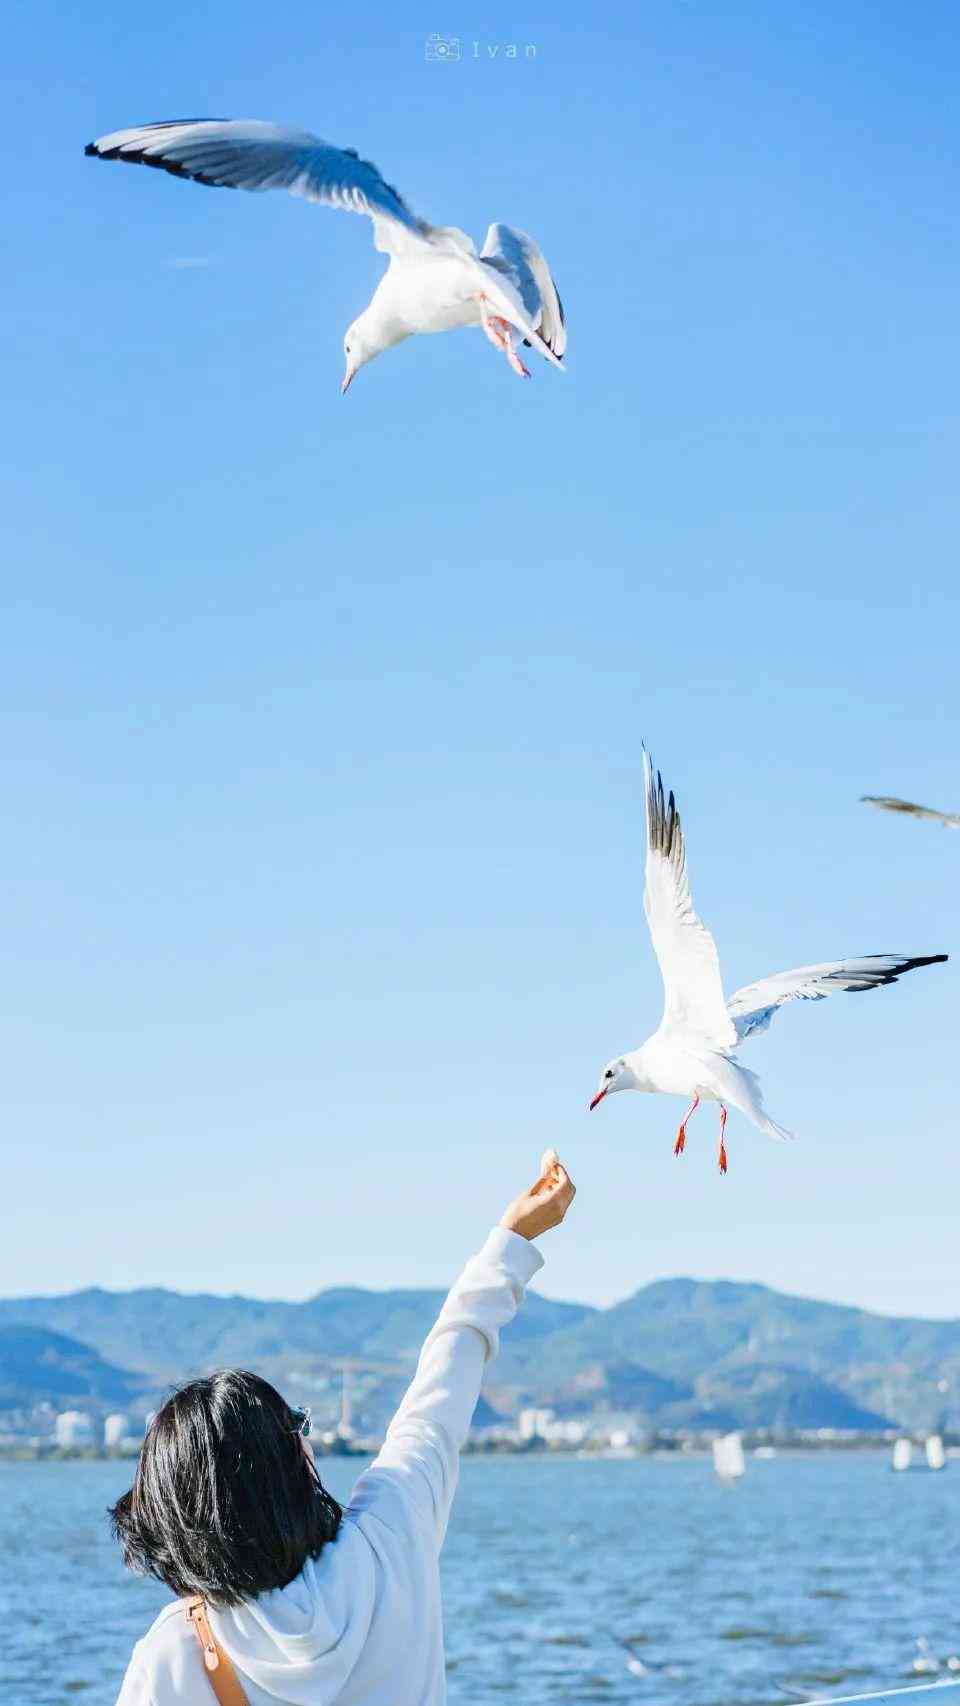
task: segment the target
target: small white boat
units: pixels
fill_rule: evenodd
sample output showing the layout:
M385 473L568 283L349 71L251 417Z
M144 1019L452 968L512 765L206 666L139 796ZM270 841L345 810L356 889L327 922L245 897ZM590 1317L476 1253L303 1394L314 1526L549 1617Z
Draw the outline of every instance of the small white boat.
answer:
M940 1669L940 1662L931 1651L929 1643L925 1636L915 1637L916 1654L912 1662L912 1669L914 1673L921 1675L936 1675Z
M741 1436L738 1432L732 1432L715 1440L712 1447L714 1468L719 1478L726 1481L731 1481L742 1477L745 1472L745 1462Z
M913 1449L912 1440L902 1437L897 1439L893 1447L892 1464L893 1471L901 1472L909 1469L912 1459Z
M943 1441L940 1435L934 1434L927 1438L925 1445L926 1460L929 1470L940 1470L945 1467L946 1459Z

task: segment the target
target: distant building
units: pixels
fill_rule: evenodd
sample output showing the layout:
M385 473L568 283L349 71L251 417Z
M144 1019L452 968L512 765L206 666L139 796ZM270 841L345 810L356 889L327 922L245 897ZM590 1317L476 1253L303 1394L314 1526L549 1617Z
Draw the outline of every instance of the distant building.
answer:
M588 1429L585 1422L576 1420L557 1421L552 1420L544 1425L543 1436L551 1445L559 1445L575 1448L584 1443L588 1436Z
M520 1411L518 1419L518 1430L520 1439L526 1441L546 1437L547 1431L554 1419L554 1411L547 1408L527 1408Z
M127 1438L129 1433L127 1417L123 1414L115 1413L107 1416L104 1422L103 1441L105 1449L110 1450L120 1448Z
M93 1444L93 1425L90 1417L82 1412L74 1411L65 1411L56 1416L54 1427L54 1435L57 1446L64 1449L76 1448Z

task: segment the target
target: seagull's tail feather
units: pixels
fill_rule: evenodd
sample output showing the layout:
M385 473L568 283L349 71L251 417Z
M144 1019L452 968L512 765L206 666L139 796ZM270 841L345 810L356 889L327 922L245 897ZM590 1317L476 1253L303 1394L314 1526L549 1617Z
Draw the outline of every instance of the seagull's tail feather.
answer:
M527 343L534 348L551 364L560 371L565 373L567 370L562 360L557 357L538 331L531 329L526 336Z
M757 1121L758 1127L766 1134L779 1141L794 1141L796 1137L795 1133L775 1122L764 1112L761 1120Z
M725 1054L715 1054L711 1061L713 1083L710 1087L712 1094L738 1108L759 1129L767 1135L781 1141L793 1141L795 1134L780 1125L771 1118L764 1107L761 1083L757 1074Z
M740 1106L742 1110L763 1133L779 1141L793 1141L796 1134L772 1120L764 1106L762 1089L759 1078L752 1070L742 1067L738 1061L736 1067L738 1077L747 1080L746 1088L747 1094Z

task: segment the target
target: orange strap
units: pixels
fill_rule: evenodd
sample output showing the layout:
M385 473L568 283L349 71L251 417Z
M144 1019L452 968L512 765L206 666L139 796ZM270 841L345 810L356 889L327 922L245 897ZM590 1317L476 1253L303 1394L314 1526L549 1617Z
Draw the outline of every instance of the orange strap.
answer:
M201 1645L207 1675L219 1706L248 1706L247 1698L229 1656L217 1642L212 1632L203 1599L197 1597L184 1601L187 1619L193 1626Z

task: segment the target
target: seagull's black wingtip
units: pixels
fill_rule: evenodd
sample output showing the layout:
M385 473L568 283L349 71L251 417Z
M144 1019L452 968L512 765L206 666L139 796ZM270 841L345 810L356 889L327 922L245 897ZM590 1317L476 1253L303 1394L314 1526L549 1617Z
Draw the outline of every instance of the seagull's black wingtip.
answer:
M98 148L96 142L90 142L85 146L84 155L88 157L99 157L98 152Z

